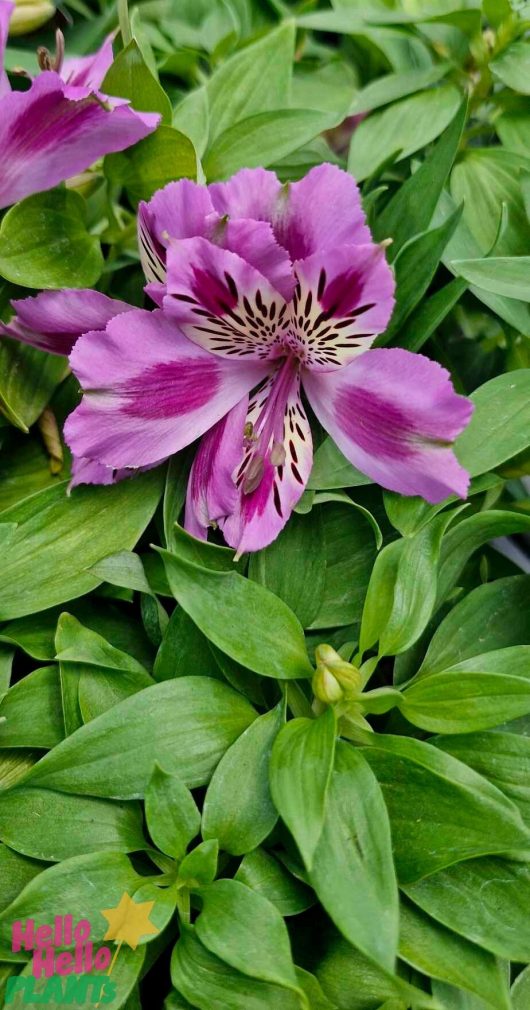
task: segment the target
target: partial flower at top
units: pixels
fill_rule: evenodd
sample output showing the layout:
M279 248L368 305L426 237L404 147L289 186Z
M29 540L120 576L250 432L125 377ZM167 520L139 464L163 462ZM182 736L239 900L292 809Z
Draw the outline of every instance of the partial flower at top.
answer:
M27 91L12 92L4 68L4 54L13 4L0 0L0 209L5 207L33 193L51 188L68 178L83 171L105 154L120 151L142 139L155 129L160 120L159 114L135 112L126 100L105 96L98 89L112 60L112 47L109 39L95 56L65 63L63 77L60 72L63 66L61 47L55 59L41 50L39 55L44 71L38 74Z
M244 169L227 182L203 187L185 180L170 184L139 210L139 235L149 292L160 307L153 312L124 309L94 292L75 292L77 300L86 299L86 319L94 315L95 326L76 341L69 360L85 394L80 405L66 422L66 438L77 459L76 483L156 464L201 437L189 481L185 521L189 531L204 538L210 525L220 526L227 542L239 552L262 549L279 534L306 486L312 465L312 439L303 393L319 420L354 465L387 488L438 502L454 492L465 497L469 480L450 447L469 419L473 406L453 390L447 371L427 358L399 349L368 349L376 336L387 328L394 304L394 279L382 246L373 243L362 211L358 189L351 175L325 164L292 185L282 186L272 171ZM73 292L53 292L19 303L11 333L53 350L74 341L77 310L69 309L71 322L60 326L61 298L67 311Z

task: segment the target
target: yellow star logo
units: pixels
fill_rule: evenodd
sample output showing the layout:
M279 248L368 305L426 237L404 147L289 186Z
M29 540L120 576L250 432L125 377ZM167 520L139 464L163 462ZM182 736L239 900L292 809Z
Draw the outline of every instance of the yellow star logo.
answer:
M128 894L124 893L118 905L114 908L102 910L101 914L107 919L109 926L104 938L106 940L114 940L120 945L125 942L133 949L136 949L142 937L159 934L160 930L150 921L149 916L154 906L154 901L136 903Z

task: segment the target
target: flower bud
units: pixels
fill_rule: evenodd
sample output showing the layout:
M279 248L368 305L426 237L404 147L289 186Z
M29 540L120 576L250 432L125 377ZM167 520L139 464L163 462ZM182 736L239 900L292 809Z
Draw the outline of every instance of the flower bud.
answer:
M318 665L312 681L313 692L316 698L328 705L332 705L341 700L344 696L341 686L331 672L323 665Z
M334 677L341 687L348 698L353 695L357 695L362 691L363 681L360 671L354 666L346 661L331 646L323 644L318 646L315 652L317 664L317 670L321 667L326 668L329 673Z
M46 23L55 13L55 5L47 0L16 0L16 5L11 18L9 31L11 35L15 36L32 32Z

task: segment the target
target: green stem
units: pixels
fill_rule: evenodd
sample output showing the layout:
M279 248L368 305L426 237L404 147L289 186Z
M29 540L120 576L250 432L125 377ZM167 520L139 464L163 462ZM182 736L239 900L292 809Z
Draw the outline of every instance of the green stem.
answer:
M286 696L288 706L295 718L299 717L314 718L314 713L311 707L311 704L301 687L296 681L284 681L282 687Z
M177 892L176 905L177 903L177 909L180 921L183 924L189 925L191 917L191 911L190 892L188 888L183 888Z
M126 48L133 39L130 22L128 6L128 0L118 0L118 16L121 35L124 48Z

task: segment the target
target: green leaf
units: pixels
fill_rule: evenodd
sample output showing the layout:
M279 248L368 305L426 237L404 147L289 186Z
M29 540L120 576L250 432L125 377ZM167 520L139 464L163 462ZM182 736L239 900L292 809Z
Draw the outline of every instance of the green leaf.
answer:
M332 502L324 508L324 529L326 553L326 564L324 590L322 605L311 625L311 629L327 629L360 622L367 588L377 552L373 536L367 530L365 518L349 505Z
M410 238L426 231L429 227L441 193L446 182L457 153L467 115L467 102L463 102L455 116L436 145L416 172L411 175L399 189L383 210L376 223L375 234L376 239L381 240L390 237L394 240L389 251L389 258L393 260ZM440 65L427 71L412 72L410 76L432 74L434 70L440 70ZM408 75L395 75L399 78Z
M237 871L235 878L260 894L273 904L283 916L297 915L314 904L315 899L311 890L289 873L285 867L269 852L262 848L257 848L245 855Z
M189 790L175 774L167 774L157 762L145 793L145 805L147 826L152 839L160 850L178 860L182 859L190 842L196 837L200 829L200 814L192 795Z
M530 443L530 369L523 369L495 376L470 396L475 408L471 421L456 443L456 453L461 463L473 476L495 468L528 447Z
M101 914L101 909L117 906L125 890L133 900L136 893L147 891L154 898L160 896L149 916L156 925L165 925L167 918L163 897L164 891L146 883L146 878L137 874L127 856L119 853L102 853L98 852L69 859L47 868L29 882L13 903L0 914L0 950L4 960L26 960L27 955L24 951L17 955L12 954L12 925L15 920L34 919L36 927L53 922L58 908L70 908L74 919L86 918L91 923L91 942L102 942L109 923Z
M469 228L479 247L477 254L488 255L495 246L495 256L525 256L528 252L528 225L520 182L521 171L528 167L527 159L498 147L480 148L468 147L453 170L451 177L451 194L458 205L463 204L463 220ZM502 234L498 235L503 213L503 204L508 208L508 216ZM468 256L451 256L451 260L468 258Z
M490 728L530 713L530 680L495 672L482 672L480 657L476 658L476 668L468 671L458 668L430 675L413 682L405 689L400 706L401 711L405 718L414 725L431 732L452 733L467 733Z
M346 939L387 971L393 971L398 939L398 894L392 855L390 829L380 788L369 766L360 753L348 744L340 743L337 747L335 766L330 783L325 823L315 851L310 877L312 885L326 911Z
M0 410L11 423L26 433L39 417L49 401L54 390L67 373L67 365L63 358L49 354L27 345L3 337L0 346Z
M110 181L124 186L133 201L150 200L154 193L172 181L184 178L197 179L197 157L191 140L182 133L170 126L162 125L151 135L125 151L106 156L104 166L106 175Z
M456 862L486 854L528 850L530 836L515 805L485 779L461 763L424 742L408 738L365 734L366 746L363 751L382 788L390 819L395 862L400 883L410 883Z
M498 732L494 733L483 732L457 736L441 736L431 740L435 746L463 762L488 779L517 805L526 824L530 827L530 739L515 733ZM528 647L520 647L525 649L528 661Z
M449 64L442 62L430 67L386 75L371 82L357 92L350 108L350 115L358 115L365 112L369 112L420 91L436 83L449 72Z
M426 975L448 982L480 997L490 1006L502 1010L511 1010L510 1000L506 976L496 958L481 948L459 937L433 920L408 901L403 901L400 911L400 957Z
M2 513L1 521L19 523L14 536L3 552L3 583L0 589L0 620L6 620L39 611L87 593L101 581L87 570L100 559L121 549L131 549L149 522L160 497L160 473L152 472L114 486L77 488L70 497L66 497L66 484L62 483L40 492ZM33 561L38 556L38 567Z
M336 118L328 113L303 109L290 109L282 108L276 111L259 113L240 121L223 132L213 143L206 156L204 163L204 170L208 180L225 179L243 167L268 166L301 147L332 126L336 125Z
M0 701L0 747L25 747L52 748L64 738L64 724L62 710L61 692L57 668L53 665L35 670L24 677L11 687Z
M214 677L217 673L216 664L208 640L196 626L188 615L181 607L177 606L171 616L168 624L164 632L163 639L158 651L153 671L155 680L161 681L189 675L192 671L194 676L207 676Z
M203 835L204 839L217 838L221 849L234 855L241 855L256 848L272 831L278 816L271 797L269 783L269 762L274 741L283 723L283 702L277 707L254 721L224 755L214 773L206 794L203 809Z
M210 952L198 939L195 929L188 927L182 930L180 938L174 949L171 962L171 974L174 987L201 1010L226 1010L228 1004L234 1010L298 1010L302 1010L301 998L294 992L240 973Z
M229 656L249 669L264 676L282 679L311 676L312 672L305 646L302 628L295 616L285 604L266 589L234 572L213 571L193 565L167 551L161 551L171 589L179 603L210 641ZM241 636L241 625L246 627L248 634Z
M86 204L82 197L72 190L58 189L31 196L16 205L5 214L0 229L0 274L13 283L34 288L91 287L99 278L104 267L99 238L88 233L86 225Z
M217 840L203 841L184 857L179 868L179 883L183 882L189 888L196 889L203 885L212 883L216 876L217 870L219 847Z
M425 993L410 985L401 978L392 975L380 968L349 943L337 935L329 938L325 951L316 968L318 978L326 994L340 1010L367 1010L368 1007L380 1010L403 1010L408 1006L440 1010L440 1005Z
M52 862L58 862L71 857L96 852L133 852L147 848L142 829L142 816L138 804L120 804L100 799L67 795L45 789L20 787L0 794L0 838L10 847L27 856Z
M513 257L491 257L483 259L453 260L450 265L458 275L464 278L470 283L496 294L528 302L530 298L530 256L515 256Z
M439 626L433 637L419 671L421 675L433 674L450 668L476 655L478 646L482 654L510 646L528 643L530 631L530 616L526 605L530 583L530 576L522 575L500 579L476 588L452 609Z
M231 879L223 879L201 889L202 910L195 923L197 936L207 949L233 968L245 975L294 990L298 988L291 952L288 932L281 915L273 905L259 894L238 881Z
M313 490L341 489L351 486L358 486L372 483L370 479L353 467L343 455L330 437L326 437L315 453L311 472L307 487Z
M307 516L293 515L285 528L270 546L250 556L249 571L250 578L265 587L285 602L296 615L304 628L310 626L321 606L324 592L326 561L325 556L324 525L320 509L313 509ZM307 552L307 543L311 543L311 553Z
M153 593L150 586L145 573L141 558L132 551L120 551L101 560L91 567L91 572L100 579L113 585L148 594Z
M4 845L0 843L0 911L2 911L14 901L28 883L44 869L43 863L25 857Z
M308 868L312 865L316 847L325 823L327 799L333 767L337 729L333 709L328 709L317 720L297 719L288 722L278 735L274 743L270 765L270 784L273 801L280 815L288 827Z
M31 783L67 792L123 799L139 798L144 794L157 760L170 774L178 775L189 788L206 784L223 753L254 719L255 713L246 700L221 683L207 678L186 677L152 686L123 701L71 735L38 763L30 774Z
M104 93L129 100L133 108L141 112L157 112L161 114L163 122L170 124L172 119L172 107L167 95L146 64L135 38L118 54L106 75L101 87Z
M443 602L459 578L467 562L474 552L494 538L519 533L528 533L530 529L530 516L507 511L491 510L484 512L480 512L463 519L448 532L443 541L438 578L438 603Z
M126 672L138 674L145 678L145 686L149 686L150 679L144 667L132 656L114 647L96 632L84 626L73 616L67 613L62 613L59 618L55 641L57 653L55 658L63 662L83 664L87 666L120 672Z
M146 640L145 636L134 617L116 604L92 598L74 601L69 604L69 612L80 619L85 626L97 631L109 642L132 655L146 666L150 666L152 662L152 651ZM32 657L41 660L53 660L56 654L55 637L57 622L62 610L61 606L16 619L3 626L0 631L0 639L14 644Z
M391 342L396 334L418 304L427 290L435 274L447 245L455 231L461 216L461 207L440 226L422 233L405 244L395 260L396 288L396 305L388 328L377 342L379 346Z
M210 144L225 131L251 116L273 110L286 109L291 103L291 88L295 41L295 21L286 21L277 28L268 32L256 42L245 47L221 65L208 81L207 89L210 117Z
M513 90L526 95L530 95L530 46L527 41L520 40L512 43L495 58L490 64L490 69L496 77Z
M398 346L413 352L418 352L424 344L433 334L465 292L468 284L461 278L455 278L432 295L423 300L408 318L393 342L393 346Z
M514 983L511 991L512 1001L512 1006L513 1010L525 1010L529 1004L530 1000L530 967L526 967L520 974Z
M527 911L530 894L530 869L526 863L497 858L480 858L461 862L403 889L408 896L428 914L459 934L499 956L511 960L526 963L530 960L530 928ZM484 821L488 831L490 822Z
M452 84L421 92L374 113L361 123L354 132L349 154L348 169L358 181L366 180L393 152L400 151L399 157L404 158L430 143L445 130L456 114L461 102L459 91Z
M395 655L405 651L417 640L427 625L433 611L436 598L436 580L439 554L443 535L447 527L454 517L454 513L446 512L433 519L413 536L390 543L381 551L374 566L366 598L361 629L360 649L363 653L379 640L379 655Z

